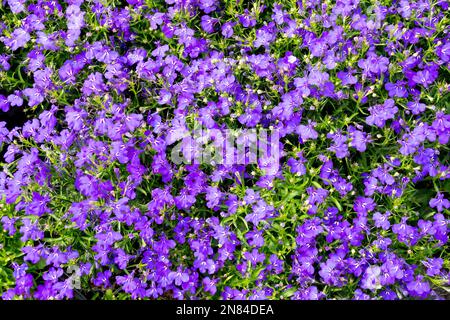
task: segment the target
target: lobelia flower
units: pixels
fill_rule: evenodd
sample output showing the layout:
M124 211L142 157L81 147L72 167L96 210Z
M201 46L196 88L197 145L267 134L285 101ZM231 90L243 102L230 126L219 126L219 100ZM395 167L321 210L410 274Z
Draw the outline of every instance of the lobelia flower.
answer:
M244 14L239 16L239 21L244 28L254 27L255 26L257 21L251 15L248 10L249 9L245 9L244 12Z
M45 28L45 26L43 23L43 19L39 17L34 14L30 14L23 20L24 26L26 31L29 32L46 29Z
M22 28L17 28L11 33L10 37L1 37L0 40L1 41L8 47L13 51L16 51L17 49L25 47L28 42L29 42L31 38L29 33Z
M40 45L42 49L47 50L57 51L59 48L58 44L56 43L57 39L57 33L47 34L46 33L42 31L37 31L39 32L36 32L37 37L36 42Z
M213 33L214 31L214 26L218 21L217 19L213 18L208 15L203 15L201 19L201 23L200 24L203 30L208 33Z
M354 300L371 300L371 298L368 294L364 293L361 289L356 289L355 292L354 296Z
M398 112L398 108L395 106L395 102L391 99L387 99L383 104L372 106L374 107L369 107L369 111L371 115L366 118L366 123L369 125L374 125L381 128L385 126L386 121L390 119L394 119L395 114Z
M10 103L7 98L3 95L0 94L0 110L4 112L8 112L10 108Z
M340 159L344 158L348 156L349 156L349 152L347 142L348 138L347 136L342 134L342 133L339 129L337 132L333 133L329 133L327 134L327 138L332 139L333 143L332 144L327 150L331 151L335 153L337 158Z
M410 294L415 297L423 298L427 297L430 293L431 289L428 283L424 281L423 280L423 276L418 275L413 281L408 282L407 286L406 287L409 293Z
M56 291L51 283L52 282L46 282L42 285L38 285L36 290L34 293L34 297L39 300L46 300L55 299L56 297Z
M205 291L210 293L211 295L215 295L217 291L217 289L216 285L219 280L218 278L214 279L210 279L209 277L205 277L202 281L203 286Z
M107 87L103 80L103 76L100 72L97 72L90 74L83 84L83 86L82 90L83 94L88 96L91 95L98 95L107 90Z
M7 2L11 10L14 14L17 14L24 11L25 9L25 5L26 1L24 0L7 0Z
M251 222L256 226L263 220L264 220L273 214L274 210L273 206L269 205L263 200L258 200L257 203L252 206L253 212L247 215L246 214L245 220Z
M355 72L354 70L351 70L347 71L340 71L337 73L337 77L340 79L343 86L353 85L357 83L357 77L353 75Z
M46 68L42 70L36 70L34 73L34 85L39 88L46 90L51 89L52 85L53 84L51 80L52 71L50 68Z
M138 282L137 282L135 277L134 276L134 272L126 276L116 276L116 280L117 284L121 285L122 289L126 292L128 293L132 293L136 291L138 288Z
M33 222L28 218L24 218L20 221L23 223L19 230L22 235L21 240L23 242L27 241L28 239L37 240L42 239L44 236L44 232L40 230L37 221Z
M43 102L44 100L44 95L43 91L39 88L35 87L31 88L27 88L22 91L22 92L28 99L28 105L31 107L33 107Z
M431 199L429 202L430 207L432 208L436 208L439 213L443 211L444 208L449 210L450 206L450 201L444 198L444 194L443 194L440 192L438 192L435 198Z
M417 84L423 85L427 89L429 85L434 82L438 75L438 66L435 64L431 64L433 65L428 66L423 70L419 71L412 77L412 81L413 81Z
M445 63L450 61L450 42L449 44L448 42L441 45L436 48L436 53L441 60Z
M33 192L32 201L32 202L26 205L25 209L25 213L29 215L36 215L40 217L41 216L46 213L51 213L51 211L47 206L47 205L50 201L50 197L48 196L43 196L36 192Z
M417 231L414 227L408 225L406 222L408 218L406 217L402 217L401 222L392 226L392 230L397 236L399 241L404 243L408 245L413 245L418 241L419 235Z
M251 246L255 246L257 248L262 247L264 244L264 239L261 231L255 230L256 231L247 232L245 236Z
M416 219L406 214L419 184L431 179L440 191L450 176L445 150L450 138L450 115L443 109L449 88L444 70L450 61L448 35L439 31L447 18L448 3L440 1L434 5L404 0L370 7L346 0L324 5L317 1L302 2L295 14L277 2L246 9L234 5L234 14L215 0L184 1L167 0L164 5L146 6L143 0L128 0L126 6L96 2L87 7L82 0L68 0L65 6L56 2L30 3L20 0L5 0L7 10L0 25L0 40L10 52L0 54L0 78L4 80L0 98L0 118L0 144L3 160L0 176L0 206L5 213L0 220L5 237L18 237L22 245L13 264L5 267L14 284L3 293L3 299L72 299L76 293L63 272L68 265L76 264L81 268L77 275L96 286L101 296L109 289L122 298L227 299L267 299L280 296L301 299L345 298L358 299L440 298L431 288L448 280L448 272L444 267L449 221L445 215L450 206L444 191L423 199L434 211ZM184 159L198 161L204 141L191 137L198 125L218 131L205 139L215 147L229 146L234 158L240 151L220 137L226 130L240 127L278 130L280 155L264 154L255 163L244 157L242 165L177 163L170 157L178 142ZM46 217L61 205L65 212L60 218L67 233L93 237L78 252L56 237L49 243L55 227ZM33 110L22 123L8 122L23 111L23 98ZM238 146L258 139L240 134ZM240 279L254 278L245 289L239 288ZM149 37L140 23L152 31ZM347 213L350 204L357 215ZM341 160L333 164L332 155Z
M224 37L225 38L230 38L233 36L234 32L233 28L235 24L236 23L231 22L227 22L223 24L221 28L221 33Z
M66 120L67 124L71 127L72 130L76 131L80 131L83 129L84 125L84 120L87 116L88 115L86 111L82 109L68 107L66 110Z
M207 207L216 211L218 210L218 206L223 196L223 194L219 189L218 187L207 187L206 189L206 193Z
M271 43L275 39L276 35L274 28L274 23L269 23L269 24L261 28L256 31L256 39L253 43L254 47L257 48L261 46L268 47Z
M376 227L381 228L384 230L388 230L390 227L390 223L388 219L388 217L392 214L388 211L384 214L382 214L379 212L374 213L373 218Z
M7 231L10 236L12 236L16 233L16 229L15 224L18 219L19 218L10 218L7 216L3 216L0 220L0 221L2 224L3 230Z
M385 85L386 91L387 89L389 93L389 97L394 98L392 97L405 98L408 96L408 92L406 88L406 81L398 81L395 83L386 83Z
M250 262L253 267L254 267L259 263L265 262L264 261L266 257L265 254L261 253L259 253L258 249L254 248L251 252L246 252L243 254L244 258Z
M9 70L11 66L9 62L10 56L5 54L0 54L0 71L7 71Z
M416 100L417 101L411 101L407 103L407 106L410 111L415 115L417 115L425 111L426 109L426 105Z
M112 274L110 270L107 270L103 272L99 272L95 278L93 278L92 283L93 281L94 285L99 287L101 286L105 288L109 288L111 286L110 281Z
M435 276L441 274L441 270L444 262L442 258L429 258L425 261L422 261L423 265L427 268L427 270L426 274L429 276Z
M302 175L306 174L306 168L304 164L307 161L302 157L301 153L299 156L301 158L297 160L293 158L292 157L287 160L287 165L291 168L290 171L291 173L299 175L299 176Z
M450 139L450 115L448 115L441 111L437 111L439 112L436 112L436 117L432 124L432 127L436 132L437 137L440 144L447 144Z
M8 101L10 106L15 106L19 107L23 105L23 100L21 96L19 91L15 91L15 93L14 94L10 94L7 98L7 102ZM5 111L4 109L3 111Z
M358 196L354 202L354 206L353 207L354 211L358 213L359 214L365 215L369 212L373 211L376 207L376 204L372 198L369 198Z
M366 151L368 143L372 142L371 135L366 133L363 131L359 130L352 126L349 126L348 130L351 141L349 145L352 147L356 148L359 152L363 152Z
M310 139L314 140L317 139L318 135L317 131L313 130L316 125L316 123L311 121L312 120L308 120L308 125L299 125L299 126L297 130L297 134L299 135L300 142L303 143L308 140Z
M367 77L378 76L379 76L387 71L388 67L389 61L390 60L385 57L381 57L377 55L373 52L371 52L367 55L367 59L362 59L358 61L358 65L362 70L363 75Z

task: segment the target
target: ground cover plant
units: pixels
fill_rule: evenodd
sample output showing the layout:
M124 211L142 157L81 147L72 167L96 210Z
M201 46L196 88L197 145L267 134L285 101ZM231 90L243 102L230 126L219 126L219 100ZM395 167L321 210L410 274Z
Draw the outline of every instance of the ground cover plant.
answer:
M448 299L450 259L448 240L450 204L450 2L439 0L399 1L339 0L335 1L151 0L54 0L50 1L0 0L0 296L7 299ZM263 144L270 152L256 154L251 148L256 140L258 151ZM220 158L222 145L232 158Z

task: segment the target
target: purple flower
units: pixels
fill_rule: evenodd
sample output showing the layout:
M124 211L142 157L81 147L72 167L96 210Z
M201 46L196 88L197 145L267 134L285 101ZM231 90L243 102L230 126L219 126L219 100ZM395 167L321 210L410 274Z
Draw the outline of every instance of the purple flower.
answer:
M429 258L426 260L421 262L423 263L423 264L427 269L426 273L430 276L435 276L440 274L443 266L444 260L441 258Z
M348 137L345 135L339 130L337 132L333 133L329 133L327 134L327 138L332 139L332 144L327 150L331 151L335 153L337 158L340 159L347 157L350 153L349 152L347 143Z
M214 26L218 21L217 19L213 18L208 15L203 15L201 19L201 23L200 24L203 30L208 33L213 33L214 31Z
M134 272L130 274L125 276L116 276L116 280L117 284L121 285L122 288L125 292L130 293L134 293L138 288L138 283L134 277Z
M366 150L367 146L368 143L372 142L370 134L368 134L363 131L359 130L352 126L351 127L350 125L348 130L350 139L351 139L350 146L356 148L359 152L363 152Z
M211 295L215 295L216 291L217 293L217 289L216 285L219 280L220 279L210 279L209 277L205 277L202 281L203 286L205 291L210 293Z
M10 103L6 97L0 94L0 110L4 112L8 112L10 108Z
M386 83L385 87L388 91L391 98L396 97L402 98L406 98L408 95L408 93L406 87L406 81L399 81L395 83Z
M316 123L311 121L312 120L308 120L308 125L299 125L297 129L297 135L298 133L300 140L301 138L300 142L303 143L308 140L312 139L313 140L317 139L318 135L318 134L314 129Z
M379 76L387 71L389 62L389 59L385 57L381 57L376 55L376 54L372 52L370 53L369 53L366 59L362 59L358 61L358 66L362 69L363 75L367 76L365 77Z
M429 202L430 207L432 208L436 208L438 212L442 212L444 208L446 209L450 208L450 201L444 198L444 194L443 194L440 192L438 192L435 198L431 199Z
M220 191L218 187L208 187L206 190L206 194L207 206L208 208L217 210L217 206L218 206L220 201L223 196L222 192Z
M257 230L253 231L247 232L245 236L251 246L254 246L258 248L263 246L264 244L264 238L261 231L258 231Z
M232 37L234 32L233 28L235 24L236 23L231 22L227 22L222 25L221 30L222 35L226 38L228 38Z
M373 219L376 227L381 228L385 230L388 230L390 226L390 221L389 223L388 217L390 216L390 212L388 211L384 214L380 214L382 213L377 212L373 215Z
M11 33L10 37L4 37L0 38L0 41L4 41L2 42L13 51L15 51L20 48L23 48L28 43L31 38L29 33L22 28L17 28Z
M112 275L112 274L110 270L107 270L103 272L99 272L96 277L92 280L95 286L107 288L111 286L110 282L110 278Z
M418 275L414 280L409 282L406 287L409 293L414 297L422 298L426 298L430 293L431 289L429 283L424 280L423 276Z
M320 276L326 284L332 285L336 285L338 284L338 280L339 272L336 267L337 267L337 262L333 259L328 259L325 263L320 263L320 267L319 274Z
M26 0L7 0L7 2L11 10L14 14L17 14L25 10L25 6Z
M273 206L269 205L263 200L259 200L252 208L252 212L247 215L246 214L245 220L251 222L256 226L263 220L267 219L272 214L274 210Z
M340 71L337 73L337 77L341 80L343 86L353 85L357 83L357 77L356 77L352 74L356 73L352 70L345 72L344 71Z
M51 282L46 281L43 285L38 285L36 290L34 293L34 297L39 300L48 300L56 298L56 292Z
M376 105L372 107L369 107L369 111L371 115L366 118L366 123L370 125L375 125L381 128L385 126L386 121L390 119L394 119L395 114L398 112L398 108L395 106L395 102L391 99L387 99L382 105Z
M87 116L87 112L84 110L77 109L73 108L68 108L66 112L66 121L69 126L75 131L79 131L83 128L84 124L84 120Z
M372 198L369 198L358 196L354 202L354 206L353 207L354 211L358 213L359 214L365 215L369 212L373 211L376 207L376 204Z
M270 23L270 24L261 28L256 31L256 39L253 43L256 49L257 48L261 46L268 47L275 38L276 34L273 23Z
M354 300L371 300L371 296L365 293L360 289L359 288L355 290L354 296Z
M25 213L29 215L34 215L41 216L46 213L50 213L51 211L47 206L47 205L50 201L50 197L46 195L44 196L43 196L36 192L33 192L32 201L32 202L26 205L25 209Z
M256 19L255 19L249 14L248 9L244 9L244 14L239 16L239 21L245 29L246 28L252 27L256 25Z
M18 107L22 106L23 102L23 100L21 96L20 96L18 91L15 92L17 93L9 95L7 99L10 104L10 106L18 106Z
M115 253L116 255L114 259L115 264L121 269L123 270L127 268L128 263L131 258L131 256L126 253L123 249L119 248L115 250Z
M28 218L23 218L22 221L23 225L20 228L20 233L22 234L21 241L24 242L28 240L28 239L37 240L42 239L44 236L44 232L39 229L37 221L33 222Z
M85 64L81 61L77 60L66 60L59 70L58 72L60 79L67 82L71 84L75 83L76 79L76 75L83 69L84 65Z
M264 261L266 257L265 254L259 252L258 249L254 248L251 252L246 252L243 254L244 258L250 262L253 267L254 267L259 263L265 262Z
M436 48L436 53L442 61L443 62L449 62L450 60L450 43L448 42L446 43L445 43Z
M10 56L9 56L5 54L1 54L0 57L0 71L8 71L10 68L11 67L9 62Z
M173 281L175 285L179 286L189 281L190 280L189 275L189 274L179 267L177 270L178 271L173 271L169 273L169 277L170 281Z
M90 74L83 84L83 86L82 90L83 94L88 96L94 94L94 95L98 95L107 90L107 87L103 81L103 77L101 73L97 72Z
M408 218L407 217L403 217L400 223L392 225L392 230L395 235L396 234L399 241L411 246L415 244L419 239L419 235L416 229L416 228L413 227L407 224L406 222Z
M16 232L15 224L18 219L19 218L10 218L7 216L3 216L0 220L0 221L2 224L4 230L7 231L10 236L13 236Z
M34 87L32 88L25 88L27 89L23 90L23 94L28 98L28 105L31 107L33 107L43 102L44 100L44 96L43 92L40 88Z
M434 64L432 65L427 67L423 70L417 72L412 78L412 79L416 84L420 84L426 88L435 81L438 75L438 66Z
M195 196L191 195L186 189L183 189L180 193L180 195L175 197L174 200L175 200L175 204L179 210L186 210L192 207L192 206L196 201L196 200Z
M291 157L291 158L288 159L287 164L291 169L290 168L291 173L296 174L299 176L306 174L306 168L304 164L306 162L305 159L301 158L298 160L295 159Z
M425 111L426 109L426 105L417 101L411 101L407 103L408 110L409 109L415 115L417 115Z

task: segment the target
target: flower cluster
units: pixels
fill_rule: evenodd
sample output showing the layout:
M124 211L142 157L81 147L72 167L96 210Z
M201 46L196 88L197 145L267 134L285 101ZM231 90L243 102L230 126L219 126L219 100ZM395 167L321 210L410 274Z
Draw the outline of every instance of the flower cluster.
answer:
M52 0L2 0L0 7L0 120L0 145L0 294L3 299L386 299L445 299L450 285L449 227L450 215L450 3L444 0L392 1L343 0L336 1L152 0ZM190 133L199 128L237 131L237 146L231 146L233 153L254 136L238 134L250 130L277 131L279 152L250 163L177 163L171 156L179 144L186 158L197 156ZM223 142L217 135L204 138L218 146Z

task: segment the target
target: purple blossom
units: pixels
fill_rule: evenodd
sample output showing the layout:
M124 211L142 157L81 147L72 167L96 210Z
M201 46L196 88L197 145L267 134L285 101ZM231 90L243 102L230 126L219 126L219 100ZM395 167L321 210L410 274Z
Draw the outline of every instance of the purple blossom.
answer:
M395 106L395 102L391 99L387 99L382 105L376 105L372 107L369 107L370 116L366 117L366 123L370 125L374 125L380 127L380 128L385 126L386 121L390 119L394 119L395 114L398 112L398 108Z
M442 212L444 208L446 209L450 208L450 201L444 198L444 194L438 192L435 198L431 199L429 202L430 207L432 208L436 208L438 212Z
M25 45L29 42L31 38L29 33L25 30L22 28L17 28L11 33L10 37L4 37L0 38L0 42L1 41L8 47L13 51L16 51L17 49L25 47Z

